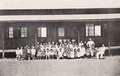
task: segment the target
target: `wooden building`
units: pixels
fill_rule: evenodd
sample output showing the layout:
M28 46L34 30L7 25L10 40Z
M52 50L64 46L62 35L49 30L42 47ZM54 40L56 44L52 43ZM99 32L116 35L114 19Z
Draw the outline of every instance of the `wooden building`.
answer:
M96 8L92 9L25 9L21 10L17 9L18 10L13 9L7 10L0 10L0 49L2 50L6 50L15 49L18 47L22 47L26 45L36 45L38 41L40 43L54 42L58 42L60 40L58 39L67 40L71 40L75 39L77 43L81 41L88 41L89 38L93 38L91 39L95 42L96 46L101 46L101 44L105 44L106 47L109 47L109 51L105 51L107 56L110 52L110 46L120 46L120 29L119 31L120 25L120 8ZM5 57L15 57L15 53L5 53ZM120 54L119 50L115 51L111 51L112 55L116 55ZM0 58L2 55L2 53L0 53Z
M22 46L29 45L36 45L38 41L39 42L41 43L52 42L58 42L59 39L66 40L70 40L75 39L77 43L81 41L88 41L89 37L90 38L95 42L96 46L101 46L101 44L105 44L106 47L109 47L109 51L107 50L105 54L107 55L111 52L112 55L120 55L119 49L111 50L110 52L111 46L120 46L120 29L119 31L120 25L120 5L118 1L116 0L102 0L98 1L94 0L89 1L85 0L79 1L81 0L74 0L76 1L70 0L41 0L43 1L35 0L36 1L31 0L27 1L23 0L18 1L14 0L9 1L5 0L0 2L0 52L0 57L2 57L2 52L4 56L4 51L5 53L5 57L15 57L15 52L12 51L12 53L6 53L6 50L10 50L9 52L12 50Z
M105 46L116 46L120 45L120 29L119 31L120 25L120 13L120 9L118 8L104 8L102 9L56 9L28 10L0 10L0 15L2 15L0 19L0 49L15 49L18 47L24 46L27 45L34 45L38 42L42 43L51 42L58 42L59 39L66 40L70 40L75 39L77 43L81 41L88 41L88 38L93 38L91 39L95 42L96 46L100 46L101 44L105 44Z

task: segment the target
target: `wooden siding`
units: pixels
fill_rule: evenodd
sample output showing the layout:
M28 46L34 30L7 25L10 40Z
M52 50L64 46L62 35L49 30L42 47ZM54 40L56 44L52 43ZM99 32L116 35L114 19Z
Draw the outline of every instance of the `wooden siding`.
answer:
M4 22L0 23L1 27L0 25L0 49L2 49L2 31L4 31L5 38L4 39L5 45L4 43L5 49L17 49L15 48L27 45L35 45L35 38L36 38L38 42L42 43L47 42L58 42L59 39L73 39L77 40L78 43L78 40L87 41L88 41L89 38L92 38L94 42L95 40L96 46L100 46L103 42L105 45L106 46L108 46L108 34L109 30L108 26L111 25L110 34L110 41L111 45L120 45L120 29L119 31L120 26L120 22L118 21L109 22L101 21L85 21L83 22ZM101 25L101 36L97 37L93 36L91 37L86 37L86 30L85 25L89 23L92 23L96 25ZM46 27L47 29L47 37L44 38L40 37L35 37L35 33L36 35L37 33L37 28L40 27ZM8 33L6 29L9 29L7 28L11 26L14 27L14 38L8 38ZM29 35L25 38L21 38L21 33L20 35L21 30L19 29L22 27L27 27L27 35ZM65 30L65 36L61 37L58 36L58 28L64 28Z

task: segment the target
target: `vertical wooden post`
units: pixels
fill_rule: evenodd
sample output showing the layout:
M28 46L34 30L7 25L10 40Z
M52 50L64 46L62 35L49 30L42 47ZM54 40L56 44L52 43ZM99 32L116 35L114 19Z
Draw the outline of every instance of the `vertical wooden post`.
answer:
M80 32L78 30L78 45L80 41L80 35L79 37Z
M35 31L35 46L37 46L37 35Z
M2 32L2 48L3 50L2 54L2 58L4 58L4 32Z
M110 44L111 41L110 37L111 35L111 23L109 23L108 28L108 46L109 52L109 56L111 56L111 47L110 49L111 43Z

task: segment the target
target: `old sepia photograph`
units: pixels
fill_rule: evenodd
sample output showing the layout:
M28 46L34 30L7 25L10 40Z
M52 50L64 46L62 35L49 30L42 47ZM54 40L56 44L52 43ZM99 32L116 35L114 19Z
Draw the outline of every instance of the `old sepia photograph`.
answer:
M0 76L120 76L120 0L0 0Z

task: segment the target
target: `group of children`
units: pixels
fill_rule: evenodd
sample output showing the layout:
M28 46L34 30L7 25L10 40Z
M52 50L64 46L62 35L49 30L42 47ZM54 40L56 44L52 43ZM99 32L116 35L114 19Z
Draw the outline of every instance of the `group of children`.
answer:
M95 43L90 39L89 40L85 45L82 41L78 44L73 43L69 42L66 42L62 43L62 42L58 44L59 43L53 43L55 42L49 43L51 42L42 44L37 44L37 46L31 46L31 47L27 45L23 48L24 47L19 48L21 49L17 48L16 53L16 58L20 57L19 56L24 59L28 59L29 58L34 60L35 59L67 59L82 58L87 58L85 57L89 58L94 56L95 53L95 56L97 59L102 58L105 50L105 47L102 43L102 47L95 49L97 48L94 48Z

